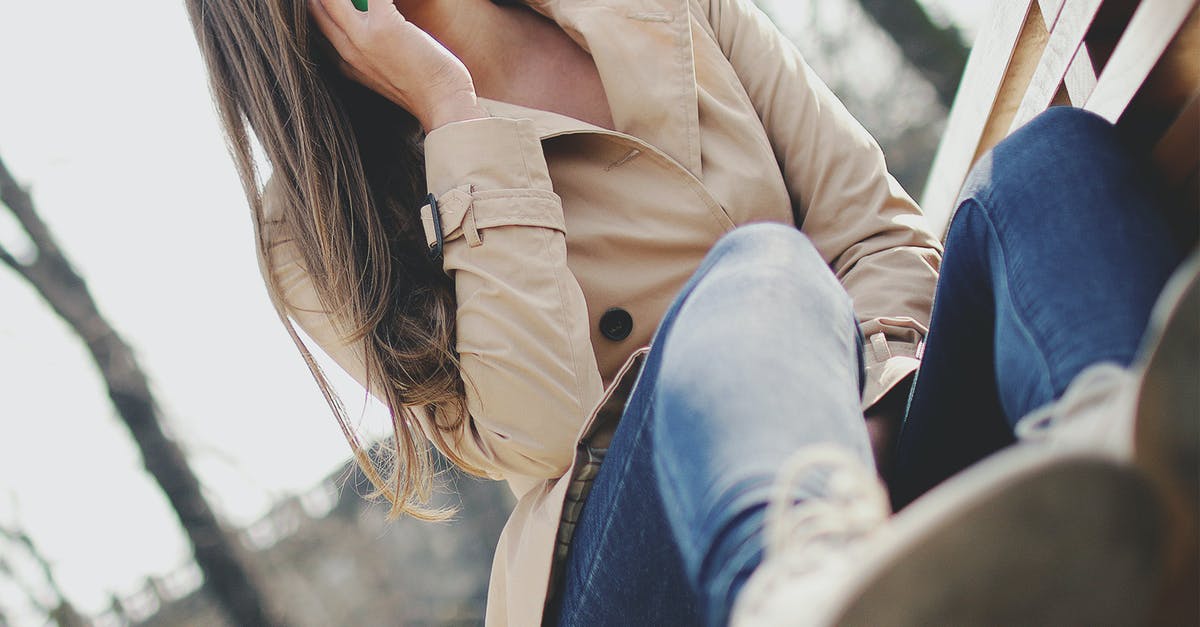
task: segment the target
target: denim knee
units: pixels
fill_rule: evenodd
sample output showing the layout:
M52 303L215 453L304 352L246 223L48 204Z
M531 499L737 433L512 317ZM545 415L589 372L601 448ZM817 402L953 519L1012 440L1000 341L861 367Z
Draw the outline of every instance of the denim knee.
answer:
M778 223L763 222L740 226L724 234L709 251L709 256L746 255L758 254L768 249L777 247L782 249L801 248L812 248L811 242L797 229L789 225Z
M1003 143L1018 143L1030 141L1045 141L1062 145L1067 149L1081 149L1098 138L1117 136L1115 127L1101 116L1083 109L1067 106L1053 106L1040 113L1005 139Z
M1084 192L1103 194L1103 187L1136 175L1137 169L1114 126L1094 113L1070 107L1051 107L1002 141L979 160L966 179L958 203L958 213L983 211L1006 222L1031 225L1068 224L1076 220L1087 219L1086 215L1062 215L1080 205L1076 198L1057 201L1055 197L1076 196Z
M748 289L777 287L782 281L791 284L801 283L813 293L828 297L830 304L843 304L849 309L849 297L809 238L793 226L775 223L757 223L736 228L723 236L710 250L701 267L700 273L706 277L715 274L736 273L739 281Z

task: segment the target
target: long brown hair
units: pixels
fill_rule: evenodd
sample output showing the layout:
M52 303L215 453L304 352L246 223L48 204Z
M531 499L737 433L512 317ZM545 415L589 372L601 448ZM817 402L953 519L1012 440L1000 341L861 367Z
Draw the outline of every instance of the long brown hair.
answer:
M450 512L430 506L434 473L429 438L462 469L481 474L453 453L452 439L464 417L463 383L453 346L455 309L452 281L428 259L417 210L425 193L421 129L412 116L386 99L343 77L309 18L305 0L186 0L193 28L209 72L213 96L254 217L261 233L264 183L255 165L253 135L272 167L271 190L321 302L342 336L359 345L365 358L368 388L391 409L394 446L384 447L386 455L370 455L363 446L338 397L292 325L271 272L265 272L273 302L334 413L364 473L391 502L391 515L409 514L422 519L444 519ZM260 255L271 254L259 237Z

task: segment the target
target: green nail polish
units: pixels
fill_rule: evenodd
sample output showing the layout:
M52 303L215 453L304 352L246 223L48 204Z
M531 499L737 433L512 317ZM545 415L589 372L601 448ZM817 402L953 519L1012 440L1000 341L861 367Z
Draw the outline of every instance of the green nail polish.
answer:
M368 0L353 0L354 6L360 11L367 11L368 7Z

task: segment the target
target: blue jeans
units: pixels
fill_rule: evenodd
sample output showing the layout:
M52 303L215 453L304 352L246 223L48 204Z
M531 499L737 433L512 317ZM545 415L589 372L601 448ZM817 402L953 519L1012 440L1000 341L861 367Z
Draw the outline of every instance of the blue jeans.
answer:
M777 468L795 451L810 444L833 443L854 452L869 466L873 461L860 408L861 342L847 295L806 238L790 226L758 225L738 229L717 243L665 316L581 516L549 622L568 626L725 624L738 591L763 558L763 516ZM897 469L914 493L1012 440L1009 417L1055 397L1080 368L1102 359L1130 360L1155 296L1181 255L1167 250L1165 233L1144 200L1146 195L1105 124L1086 114L1071 111L1046 114L1004 142L975 174L948 243L929 341L898 451Z
M720 239L664 317L576 528L560 597L559 625L723 625L738 590L762 557L761 534L766 503L777 468L803 443L839 443L856 452L865 464L874 464L860 407L860 347L850 299L807 238L791 226L761 224L740 228Z
M968 179L949 232L926 347L899 439L889 485L896 508L902 507L943 480L1014 441L1012 428L1023 415L1059 397L1082 369L1101 361L1131 364L1158 293L1187 252L1171 235L1153 194L1153 173L1131 158L1114 128L1101 118L1074 108L1052 108L1012 135L979 162Z

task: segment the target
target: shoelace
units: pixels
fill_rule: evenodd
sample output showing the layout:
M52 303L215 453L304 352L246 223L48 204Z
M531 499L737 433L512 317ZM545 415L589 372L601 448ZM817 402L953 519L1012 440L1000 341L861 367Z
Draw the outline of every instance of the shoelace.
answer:
M1039 442L1049 440L1064 427L1078 423L1080 417L1090 415L1086 410L1110 399L1126 385L1132 376L1129 370L1113 362L1101 362L1085 369L1074 379L1060 398L1029 413L1016 424L1015 433L1020 440Z
M888 498L872 467L843 449L828 444L798 450L780 469L767 507L765 525L766 557L739 596L734 623L739 626L792 624L823 625L823 613L836 598L867 538L882 527L890 513Z
M832 446L806 448L797 453L781 468L766 515L767 552L771 559L784 560L789 571L797 573L815 569L833 553L842 553L881 525L891 512L888 500L873 469L846 451ZM812 483L816 478L824 483L811 497L797 501L798 488Z

